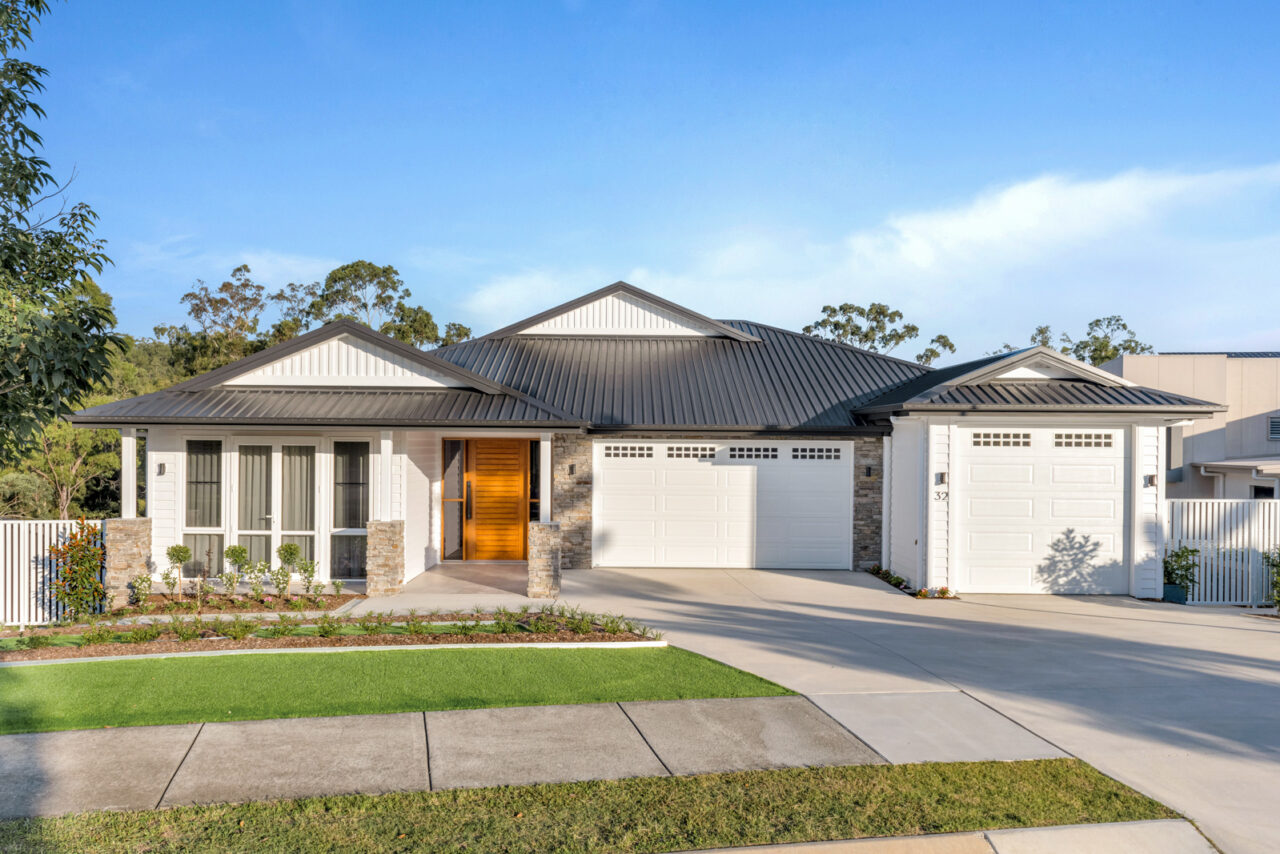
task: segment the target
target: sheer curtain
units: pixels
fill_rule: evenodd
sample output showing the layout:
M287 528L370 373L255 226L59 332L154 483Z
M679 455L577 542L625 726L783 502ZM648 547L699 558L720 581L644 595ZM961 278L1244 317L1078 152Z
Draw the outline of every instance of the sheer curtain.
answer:
M315 449L311 446L283 446L282 451L282 531L295 533L282 535L282 543L294 543L300 546L303 560L314 560L314 535L297 532L313 532L315 525Z

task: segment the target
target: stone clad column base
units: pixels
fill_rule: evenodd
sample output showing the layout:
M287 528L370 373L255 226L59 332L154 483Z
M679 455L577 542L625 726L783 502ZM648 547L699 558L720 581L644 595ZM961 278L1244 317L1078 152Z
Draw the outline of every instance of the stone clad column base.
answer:
M560 523L556 522L545 523L531 522L528 527L528 574L527 597L532 598L557 598L560 592L562 548Z
M883 487L883 439L877 435L854 438L854 510L853 529L854 551L854 569L865 570L881 563L884 502Z
M366 553L366 593L370 596L392 595L401 591L405 577L405 524L403 520L390 521L370 521L366 523L367 538Z
M107 596L106 607L110 609L124 607L129 603L131 581L142 574L153 574L152 554L152 519L145 518L111 519L103 521L103 541L105 561L103 581Z

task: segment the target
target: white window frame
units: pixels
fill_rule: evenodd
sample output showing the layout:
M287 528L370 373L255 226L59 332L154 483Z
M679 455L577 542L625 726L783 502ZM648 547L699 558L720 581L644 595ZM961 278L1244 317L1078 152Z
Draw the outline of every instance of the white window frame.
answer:
M232 478L223 492L229 493L228 502L233 518L223 517L227 522L228 535L224 546L238 543L241 534L257 535L266 533L270 537L269 560L274 567L278 562L276 552L284 536L302 536L309 535L313 537L313 559L321 565L320 534L322 527L321 511L325 503L322 499L324 490L320 475L324 437L263 434L259 435L234 434L231 439L234 446L232 458L235 467ZM271 526L269 531L242 530L239 525L239 456L241 446L269 446L271 450ZM313 448L315 455L313 504L315 515L312 531L287 531L282 528L283 511L282 452L284 446L304 446Z

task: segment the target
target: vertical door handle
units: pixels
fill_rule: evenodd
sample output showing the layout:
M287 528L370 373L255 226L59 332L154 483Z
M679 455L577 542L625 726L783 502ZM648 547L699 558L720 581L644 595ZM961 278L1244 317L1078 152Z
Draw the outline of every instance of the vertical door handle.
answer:
M473 513L472 484L470 480L466 482L465 503L465 516L466 520L471 520Z

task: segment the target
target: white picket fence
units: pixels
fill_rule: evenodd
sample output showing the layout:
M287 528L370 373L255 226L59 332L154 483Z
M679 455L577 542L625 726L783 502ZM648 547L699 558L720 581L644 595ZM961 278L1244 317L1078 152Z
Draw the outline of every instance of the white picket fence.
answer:
M1267 605L1270 601L1270 575L1261 555L1280 545L1280 500L1218 499L1169 499L1167 503L1165 523L1165 550L1186 546L1199 550L1198 584L1189 592L1188 604Z
M0 624L23 626L51 622L61 618L63 611L53 596L54 565L48 554L50 547L61 542L76 529L77 522L68 520L19 520L15 521L0 521Z

